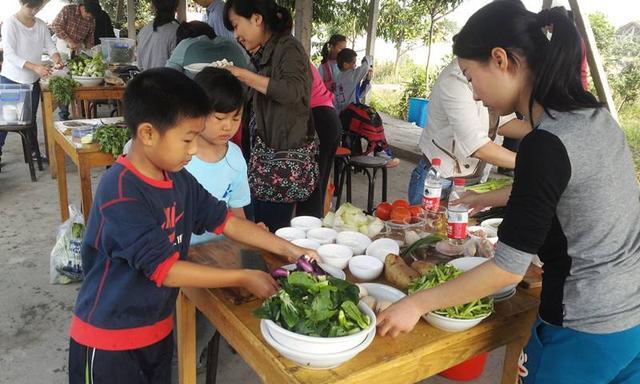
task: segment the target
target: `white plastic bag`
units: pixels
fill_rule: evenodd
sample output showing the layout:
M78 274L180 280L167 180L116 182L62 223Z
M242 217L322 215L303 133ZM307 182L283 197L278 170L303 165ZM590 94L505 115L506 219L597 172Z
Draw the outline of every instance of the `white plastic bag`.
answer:
M70 217L59 228L56 243L51 251L50 260L50 284L66 284L82 280L83 276L81 254L80 252L84 233L84 218L81 212L74 205L69 206Z

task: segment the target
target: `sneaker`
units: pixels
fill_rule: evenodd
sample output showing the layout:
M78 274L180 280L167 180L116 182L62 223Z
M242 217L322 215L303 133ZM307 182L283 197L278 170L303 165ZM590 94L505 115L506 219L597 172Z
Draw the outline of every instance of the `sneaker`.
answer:
M392 155L388 152L391 152L387 149L386 151L380 151L375 153L375 157L380 157L386 160L387 162L385 166L385 167L390 168L396 167L400 164L400 159L392 157Z

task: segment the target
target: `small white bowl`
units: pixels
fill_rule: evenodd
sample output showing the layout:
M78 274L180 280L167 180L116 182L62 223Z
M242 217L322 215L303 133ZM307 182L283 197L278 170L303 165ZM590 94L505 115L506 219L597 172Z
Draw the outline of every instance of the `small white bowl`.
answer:
M479 231L484 231L486 239L493 244L497 243L498 239L497 230L491 227L487 226L483 227L484 226L471 226L467 228L468 236L472 239L476 241L480 241L483 237L473 233Z
M371 240L365 235L361 233L352 231L343 231L338 234L336 240L336 244L344 245L352 249L354 255L359 255L364 253L367 247L371 244Z
M353 255L351 249L345 246L336 244L327 244L320 246L317 250L322 262L343 270L347 266L349 261Z
M435 327L448 332L461 332L469 329L479 324L483 320L489 316L490 314L474 319L454 319L450 318L430 312L423 316L428 323Z
M296 228L288 227L284 227L277 230L276 229L275 235L284 239L290 241L301 239L305 239L306 237L305 233L303 230Z
M455 259L448 262L447 264L455 266L457 268L466 272L482 264L490 259L482 257L464 257ZM507 286L500 290L492 294L490 297L499 299L509 295L514 291L518 284L513 284Z
M327 264L322 263L318 263L319 266L329 275L335 278L342 280L346 280L346 274L341 270L337 268ZM297 268L296 264L288 264L281 267L290 271L295 271Z
M104 77L96 77L76 76L72 76L73 80L77 82L83 87L91 87L100 85L104 81Z
M309 249L316 250L320 247L321 244L314 240L308 239L296 239L291 241L291 243L300 247Z
M496 231L496 237L497 235L497 231L503 220L502 218L494 218L492 219L488 219L481 222L481 226L484 227L488 228L493 229Z
M306 232L311 229L318 228L322 228L322 223L321 219L311 216L300 216L293 218L290 222L291 227L302 229Z
M387 255L391 253L392 254L399 255L400 249L399 244L395 240L386 238L382 238L374 241L367 247L366 251L366 255L372 256L377 258L384 263Z
M295 352L306 353L313 350L313 354L321 354L327 356L347 351L357 347L371 334L375 334L376 322L376 316L372 309L365 304L361 302L357 306L370 320L369 326L365 329L351 335L336 337L329 337L309 336L296 333L285 329L271 320L262 320L261 322L266 323L266 327L270 334L277 343Z
M349 269L354 276L358 279L362 281L370 281L376 279L382 272L384 265L378 258L371 256L364 255L360 256L356 256L351 258L348 263Z
M303 352L294 350L278 342L272 335L266 325L266 320L262 320L260 325L262 336L269 345L278 351L281 355L302 367L307 369L318 370L322 370L335 368L350 360L369 346L375 337L375 325L372 332L368 333L363 341L355 347L339 353L316 353L317 349L315 345Z
M333 243L337 237L338 233L334 229L326 228L316 228L310 229L307 233L307 238L314 240L321 244L321 245Z

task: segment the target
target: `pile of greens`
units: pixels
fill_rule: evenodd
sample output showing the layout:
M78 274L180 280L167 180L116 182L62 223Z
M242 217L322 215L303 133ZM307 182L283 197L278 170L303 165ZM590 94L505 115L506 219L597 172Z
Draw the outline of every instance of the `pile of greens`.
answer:
M484 193L493 191L501 189L510 186L513 182L513 178L490 178L484 183L479 184L467 187L465 188L468 190L474 191L478 193Z
M414 280L409 284L408 291L410 295L422 290L431 288L453 279L461 275L463 271L451 265L437 265L431 269L428 273ZM455 319L473 319L483 317L493 312L493 299L486 297L466 304L442 309L434 311L436 314Z
M53 76L48 82L48 87L59 104L64 105L69 105L73 101L74 95L74 90L78 83L71 79L58 76Z
M272 320L285 329L303 335L325 337L334 337L350 335L365 329L370 325L371 319L360 311L356 304L359 297L359 288L354 284L326 275L314 276L306 272L292 272L287 276L278 280L282 288L276 294L265 301L259 308L254 311L254 315L259 318Z
M73 76L94 77L103 77L107 68L103 61L103 56L101 52L97 52L91 57L83 53L70 60L67 64Z
M125 145L131 137L129 129L113 124L109 124L105 125L102 125L97 128L94 134L94 140L98 142L100 146L100 151L111 154L116 157L122 154Z

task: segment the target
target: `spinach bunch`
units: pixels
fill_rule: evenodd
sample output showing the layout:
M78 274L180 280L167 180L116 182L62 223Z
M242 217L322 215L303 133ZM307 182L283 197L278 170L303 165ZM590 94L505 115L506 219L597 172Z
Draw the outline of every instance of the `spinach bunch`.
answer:
M304 335L322 337L335 337L353 334L369 327L371 319L360 311L356 304L359 297L359 288L352 283L329 276L314 276L306 272L291 272L288 277L282 277L279 281L282 287L275 295L265 301L259 308L254 311L255 316L262 319L270 319L286 329Z
M50 79L48 83L48 87L59 104L64 105L70 104L73 100L74 94L74 90L78 83L71 79L58 76L55 76Z
M131 137L129 129L112 124L108 124L106 125L102 125L97 128L94 134L94 140L98 142L100 146L100 151L111 154L116 157L122 154L125 145Z

